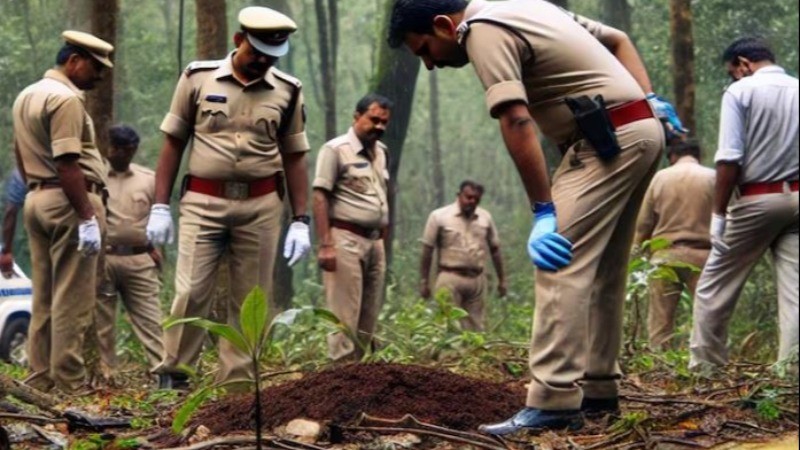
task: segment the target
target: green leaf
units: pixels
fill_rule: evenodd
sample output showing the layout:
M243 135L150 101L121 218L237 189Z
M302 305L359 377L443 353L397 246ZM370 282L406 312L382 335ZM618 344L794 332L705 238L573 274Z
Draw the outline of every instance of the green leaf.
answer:
M194 413L210 396L216 389L212 386L206 386L191 394L191 395L175 414L172 425L172 429L174 433L179 434L182 432L186 424Z
M249 343L239 331L229 325L217 323L206 319L196 318L182 318L178 319L170 318L165 321L164 328L166 329L178 325L191 325L199 327L227 340L238 349L249 354L251 353L252 348Z
M267 320L267 306L266 295L259 286L255 286L246 297L242 305L240 313L240 326L244 337L250 346L251 349L259 348L263 335Z

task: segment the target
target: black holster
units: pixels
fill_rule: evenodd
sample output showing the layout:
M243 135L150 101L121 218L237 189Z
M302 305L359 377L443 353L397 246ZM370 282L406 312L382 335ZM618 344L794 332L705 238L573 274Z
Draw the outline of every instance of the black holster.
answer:
M610 160L617 156L621 150L618 143L614 127L610 119L601 95L597 95L593 100L589 96L567 97L565 101L572 112L582 136L596 151L599 157L604 160Z

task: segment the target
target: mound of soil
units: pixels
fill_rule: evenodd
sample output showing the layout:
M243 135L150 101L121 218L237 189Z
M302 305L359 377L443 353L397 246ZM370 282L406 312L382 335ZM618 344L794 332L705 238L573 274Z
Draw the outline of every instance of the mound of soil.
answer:
M301 379L262 390L262 408L265 428L271 428L284 424L295 418L304 418L320 421L329 421L342 425L352 423L362 413L389 419L398 419L407 414L413 414L418 419L429 423L461 430L474 430L479 424L504 420L524 406L525 390L520 386L494 383L460 376L444 370L418 366L377 363L373 364L351 364L308 375ZM230 396L201 409L191 422L208 427L215 434L237 431L253 430L254 426L253 395Z

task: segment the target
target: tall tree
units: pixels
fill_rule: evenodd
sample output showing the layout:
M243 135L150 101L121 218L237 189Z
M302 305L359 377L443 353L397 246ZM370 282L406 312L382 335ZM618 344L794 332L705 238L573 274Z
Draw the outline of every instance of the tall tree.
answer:
M675 106L684 126L695 131L695 96L696 86L694 76L695 71L694 54L694 43L692 27L693 18L691 6L691 0L670 0L670 25L673 81Z
M608 25L629 33L631 29L631 9L628 0L602 0L601 20Z
M443 205L445 201L445 182L442 161L440 135L440 118L439 95L437 72L435 70L429 72L429 98L431 145L431 163L433 184L434 200L436 207Z
M196 17L197 25L196 42L198 59L204 60L223 59L227 53L228 47L228 37L226 13L226 0L196 0Z
M323 104L325 123L325 140L333 139L338 133L336 126L336 64L338 53L338 11L335 0L330 0L327 4L322 0L314 0L317 23L318 46L320 53L320 72L322 83Z
M108 130L114 121L114 74L113 69L104 74L102 81L97 84L94 89L87 92L87 109L94 122L98 148L105 157L109 145L108 136ZM91 30L93 34L117 47L117 20L119 13L119 0L92 0L90 12Z
M404 47L396 50L390 48L386 39L394 0L385 0L382 25L378 38L381 43L379 50L378 61L370 86L370 91L384 95L394 102L390 124L382 140L388 145L389 152L390 191L396 192L396 182L413 104L413 99L421 60ZM390 210L390 222L395 224L396 206L395 195L391 195ZM391 263L393 235L386 239L386 249L387 263Z

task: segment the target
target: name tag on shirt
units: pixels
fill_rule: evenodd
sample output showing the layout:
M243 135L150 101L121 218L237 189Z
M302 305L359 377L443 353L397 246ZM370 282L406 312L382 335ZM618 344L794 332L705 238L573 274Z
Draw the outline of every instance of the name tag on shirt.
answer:
M210 94L205 97L206 101L214 103L226 103L228 98L224 95L212 94Z

